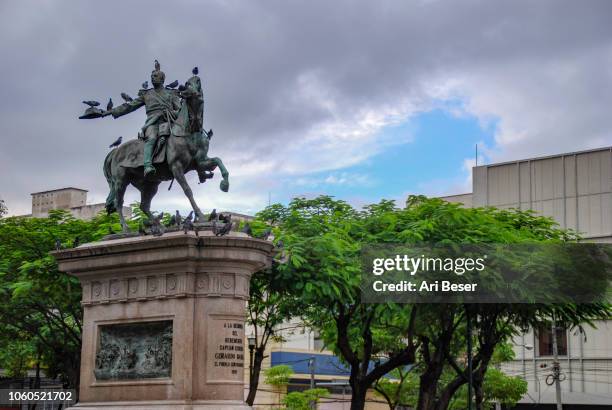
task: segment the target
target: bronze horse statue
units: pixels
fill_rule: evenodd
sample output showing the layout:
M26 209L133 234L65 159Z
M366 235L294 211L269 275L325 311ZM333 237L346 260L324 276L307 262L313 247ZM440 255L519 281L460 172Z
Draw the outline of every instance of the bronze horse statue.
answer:
M229 188L229 174L220 158L207 156L212 132L207 132L202 129L203 99L200 79L195 74L178 91L181 98L181 107L172 124L172 131L168 137L159 139L156 151L155 172L153 177L144 175L142 157L144 142L140 139L134 139L113 150L106 156L103 168L110 190L106 202L106 209L109 214L117 210L124 233L129 231L123 213L124 194L129 184L137 188L141 193L140 209L150 218L152 218L150 207L152 199L156 193L161 182L176 180L189 200L197 220L203 220L204 216L193 197L193 193L185 177L186 173L194 170L198 172L200 182L204 182L213 176L213 172L218 166L223 177L219 188L226 193Z

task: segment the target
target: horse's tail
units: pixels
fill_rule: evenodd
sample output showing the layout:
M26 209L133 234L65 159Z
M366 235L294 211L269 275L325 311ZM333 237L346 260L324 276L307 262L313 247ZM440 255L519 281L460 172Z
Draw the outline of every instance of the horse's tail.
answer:
M113 154L116 150L112 150L106 157L104 161L103 170L105 176L110 190L106 200L105 207L108 215L117 210L115 204L116 196L117 194L111 170L111 166Z

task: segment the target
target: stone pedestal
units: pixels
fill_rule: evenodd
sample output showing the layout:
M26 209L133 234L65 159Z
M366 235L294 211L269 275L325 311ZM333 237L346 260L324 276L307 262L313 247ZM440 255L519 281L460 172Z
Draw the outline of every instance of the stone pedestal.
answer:
M173 232L160 237L143 237L119 239L83 245L77 248L55 252L61 270L80 278L83 290L82 302L84 310L79 403L74 407L81 410L94 409L250 409L244 402L244 362L249 356L244 350L245 301L248 297L250 275L270 263L273 245L269 242L233 232L228 236L216 237L209 232L201 232L199 237L192 233Z

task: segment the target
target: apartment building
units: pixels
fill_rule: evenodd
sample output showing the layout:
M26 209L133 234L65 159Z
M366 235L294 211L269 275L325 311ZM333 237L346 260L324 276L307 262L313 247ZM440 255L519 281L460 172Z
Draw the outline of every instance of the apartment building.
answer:
M91 219L105 209L105 203L87 204L87 190L73 187L66 187L64 188L36 192L31 194L32 200L32 211L30 215L23 215L38 218L46 218L51 210L68 210L75 218L84 220ZM131 208L123 206L123 214L128 218L131 216Z

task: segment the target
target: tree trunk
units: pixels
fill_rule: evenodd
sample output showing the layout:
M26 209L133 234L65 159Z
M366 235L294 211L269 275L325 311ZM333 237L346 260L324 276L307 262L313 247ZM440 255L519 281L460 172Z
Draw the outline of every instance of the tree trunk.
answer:
M430 363L424 373L420 377L418 402L417 405L417 410L434 410L436 405L436 400L437 384L443 369L443 363Z
M437 405L436 410L446 410L450 404L451 401L456 392L462 385L466 384L465 377L458 376L451 382L450 382L440 394Z
M477 410L483 410L484 400L484 396L483 387L484 379L488 366L489 362L494 350L494 348L487 345L483 354L484 357L479 367L474 375L474 381L475 404Z
M34 387L35 389L39 389L41 384L40 371L40 353L37 358L36 367L35 380Z
M77 401L79 400L80 372L80 354L78 354L72 361L70 365L65 365L68 370L69 374L67 374L67 384L66 388L70 388L75 389L75 400Z
M484 399L483 392L483 387L481 382L474 382L475 403L476 409L477 410L484 410L483 405L483 397Z
M249 406L253 405L256 395L258 387L261 370L261 366L264 358L264 348L258 348L254 350L253 367L250 372L249 379L249 392L247 397L246 402Z
M352 393L351 398L351 403L350 410L364 410L366 401L366 396L368 388L362 381L357 381L355 382L351 382Z

